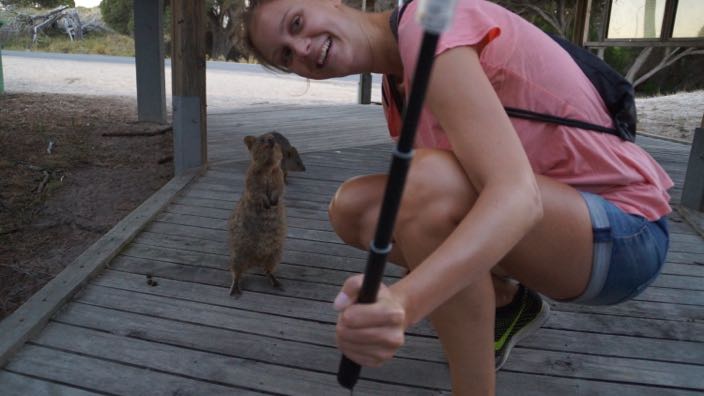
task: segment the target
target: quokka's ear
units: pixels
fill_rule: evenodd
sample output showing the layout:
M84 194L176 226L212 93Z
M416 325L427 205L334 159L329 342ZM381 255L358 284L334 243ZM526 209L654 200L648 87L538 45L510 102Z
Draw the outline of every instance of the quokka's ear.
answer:
M256 140L256 137L249 135L251 136L247 136L244 138L244 142L250 152L253 145Z

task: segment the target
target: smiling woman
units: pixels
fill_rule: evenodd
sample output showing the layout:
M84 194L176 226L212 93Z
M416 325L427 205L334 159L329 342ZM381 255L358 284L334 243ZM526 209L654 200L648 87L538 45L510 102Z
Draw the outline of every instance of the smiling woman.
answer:
M243 17L246 33L245 42L253 53L265 66L282 71L291 72L311 79L324 79L344 76L366 72L385 73L398 72L399 58L382 55L382 51L395 55L393 36L378 33L379 29L390 32L388 25L388 13L380 14L370 14L345 6L338 0L325 1L303 0L292 5L286 2L266 0L252 0L249 10ZM255 19L251 10L261 10L259 18ZM385 39L371 45L372 37ZM278 34L272 35L272 30Z
M577 118L610 127L613 123L596 89L573 60L551 37L515 14L487 0L458 0L451 28L440 36L424 106L421 110L414 155L399 208L389 260L406 268L409 275L387 287L382 285L375 304L354 304L362 282L360 276L348 278L334 304L340 312L336 329L338 346L348 358L364 366L377 366L391 358L404 342L404 329L429 316L447 353L454 394L494 394L496 369L503 364L515 343L541 326L547 318L550 307L536 291L557 300L593 305L616 304L633 298L655 279L663 263L668 243L666 219L671 179L643 149L616 136L525 120L509 119L501 105L549 112L565 118ZM411 1L401 10L365 14L334 0L253 0L245 22L247 41L262 63L315 80L367 72L384 73L383 105L392 137L412 85L423 30L414 16L420 1ZM371 244L387 180L386 174L357 176L341 184L329 206L330 224L343 241L366 251Z

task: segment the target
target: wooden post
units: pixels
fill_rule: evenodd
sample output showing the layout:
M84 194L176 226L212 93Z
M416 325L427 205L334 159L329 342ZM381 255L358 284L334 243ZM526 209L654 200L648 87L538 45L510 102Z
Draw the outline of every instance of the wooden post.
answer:
M684 206L704 213L704 116L703 116L700 128L696 128L695 131L684 182L682 197L681 202Z
M371 104L371 91L372 75L369 73L363 73L359 75L358 96L358 104ZM375 0L362 0L362 4L361 8L363 12L367 10L367 3L369 2L373 10Z
M577 0L576 6L573 32L572 37L572 42L581 47L588 41L589 27L589 23L591 11L592 0Z
M204 165L207 161L206 105L205 76L205 6L200 2L181 0L172 0L172 62L174 157L175 173L179 175L188 169Z
M4 78L3 74L2 57L2 48L0 45L0 94L3 94L4 92Z
M137 87L138 121L156 122L163 124L167 122L165 91L164 56L163 29L163 0L153 0L145 1L134 0L134 26L136 75Z

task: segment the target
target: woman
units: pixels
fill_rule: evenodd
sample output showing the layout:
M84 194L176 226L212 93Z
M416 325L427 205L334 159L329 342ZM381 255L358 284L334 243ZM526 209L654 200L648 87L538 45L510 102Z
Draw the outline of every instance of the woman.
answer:
M482 0L458 0L452 27L441 35L417 135L415 151L396 225L390 261L405 266L411 272L397 283L381 289L376 304L352 305L362 281L360 275L347 280L334 304L341 311L336 329L338 345L345 355L364 366L376 366L390 358L403 343L404 329L425 317L431 318L449 360L453 391L458 394L490 394L495 390L494 359L502 364L515 341L537 327L547 318L547 305L534 290L555 300L594 304L615 304L633 297L654 280L663 264L668 244L667 221L670 179L655 161L639 147L614 136L562 126L508 118L502 106L512 106L611 127L611 119L598 93L566 52L541 31L508 10ZM245 20L248 42L263 64L309 78L322 79L366 72L384 73L387 93L390 81L398 81L401 92L411 84L422 32L414 17L416 2L410 3L398 25L398 43L390 26L390 12L363 13L340 4L340 0L265 0L253 2ZM387 176L369 175L350 179L340 187L329 207L332 226L344 241L365 250L372 239ZM399 119L392 102L385 100L385 112L393 136Z

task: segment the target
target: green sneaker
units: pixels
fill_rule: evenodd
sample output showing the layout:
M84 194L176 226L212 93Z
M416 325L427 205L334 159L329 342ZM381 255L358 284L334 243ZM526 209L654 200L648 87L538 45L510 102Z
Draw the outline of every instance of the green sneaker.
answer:
M496 312L495 327L495 369L499 371L506 361L511 350L520 340L526 337L538 329L547 321L550 309L548 304L536 293L526 288L519 284L519 288L512 302L506 306L498 308Z

